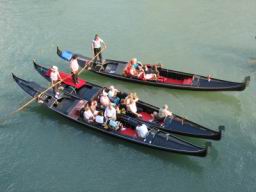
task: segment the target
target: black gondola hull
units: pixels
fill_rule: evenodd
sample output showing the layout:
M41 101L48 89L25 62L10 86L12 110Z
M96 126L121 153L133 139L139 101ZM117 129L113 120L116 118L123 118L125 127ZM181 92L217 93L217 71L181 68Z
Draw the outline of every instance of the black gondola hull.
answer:
M55 105L56 99L54 99L54 95L52 90L49 90L39 98L42 102L44 106L73 121L80 124L97 131L103 132L107 134L124 140L142 145L148 147L166 151L182 154L205 157L207 153L207 147L205 148L199 147L175 137L168 134L164 132L150 128L149 135L145 139L124 135L116 131L104 129L101 125L93 123L88 123L82 120L79 117L70 115L70 109L72 113L72 111L82 100L76 98L71 95L66 95L68 96L63 98L59 103ZM17 77L18 76L12 75L17 84L28 94L33 97L38 96L45 89L39 85L33 82L27 81ZM122 121L128 124L129 122Z
M94 64L90 70L100 75L101 75L121 80L131 82L158 87L163 87L167 88L187 90L200 91L243 91L249 83L250 77L246 77L243 82L239 83L240 82L232 82L213 78L209 79L207 77L194 74L186 73L167 69L161 68L159 73L169 80L173 80L175 83L167 82L169 83L164 82L149 80L143 80L136 78L126 77L123 75L122 66L127 64L127 62L107 59L104 65L108 65L105 68L100 67L99 63ZM57 47L57 52L58 56L67 61L69 61L73 54L72 52L68 51L62 51ZM85 66L86 62L90 61L92 59L79 54L74 54L78 56L78 62L81 67ZM119 66L116 71L107 70L107 67L115 64ZM190 80L190 83L184 83L186 79ZM182 83L176 83L179 82L184 82Z
M221 130L217 131L212 130L195 123L191 121L185 119L179 116L174 114L174 117L171 123L166 121L166 122L163 127L161 123L162 122L153 122L145 121L142 119L137 119L142 122L148 125L157 127L159 129L172 133L187 136L206 139L219 140L221 139L222 132ZM38 65L34 60L34 66L37 72L43 77L47 80L50 81L50 77L46 75L49 69L46 68L40 65ZM140 100L138 103L138 106L147 111L151 113L154 111L158 111L160 109L157 107L149 104ZM79 90L76 90L80 98L85 99L91 99L91 97L86 97L86 94L81 94L80 95ZM97 90L104 88L97 85L87 82L87 84L93 87L97 87ZM93 93L89 95L93 96ZM124 115L122 116L126 116L128 115Z

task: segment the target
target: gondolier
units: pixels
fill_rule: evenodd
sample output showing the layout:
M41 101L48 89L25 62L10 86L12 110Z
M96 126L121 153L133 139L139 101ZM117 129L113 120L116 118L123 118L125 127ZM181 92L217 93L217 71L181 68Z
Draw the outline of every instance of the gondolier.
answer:
M70 65L71 71L72 79L74 83L74 84L78 84L78 75L79 67L77 59L77 56L75 55L73 55L70 61Z
M50 70L50 77L52 86L54 85L53 89L55 94L59 93L58 92L59 83L58 85L57 83L60 79L61 81L60 73L59 75L58 67L56 66L52 66Z
M92 45L91 46L95 57L98 53L98 56L95 58L94 63L98 58L100 61L100 63L102 63L102 59L101 48L103 45L103 48L106 48L106 44L105 43L98 35L97 33L95 36L95 37L92 42Z

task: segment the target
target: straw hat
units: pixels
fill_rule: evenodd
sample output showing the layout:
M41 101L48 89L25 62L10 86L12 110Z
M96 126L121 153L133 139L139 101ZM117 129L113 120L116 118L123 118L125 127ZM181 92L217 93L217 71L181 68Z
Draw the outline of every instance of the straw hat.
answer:
M52 68L52 71L56 71L54 72L58 71L58 67L56 66L52 66L51 70Z

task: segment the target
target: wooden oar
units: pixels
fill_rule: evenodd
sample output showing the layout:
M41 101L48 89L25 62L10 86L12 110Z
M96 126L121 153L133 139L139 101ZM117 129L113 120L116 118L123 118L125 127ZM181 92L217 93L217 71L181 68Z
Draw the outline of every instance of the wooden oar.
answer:
M13 112L6 116L8 117L20 111L30 104L42 95L57 85L64 81L68 78L70 78L70 76L68 76L65 78L60 80L54 84L49 87L45 90L36 96L34 97L26 103ZM93 61L99 54L103 52L106 48L105 47L99 52L87 63L86 64L78 73L79 76L85 69L90 67L90 66L93 62ZM0 122L2 122L6 120L7 118L0 120Z

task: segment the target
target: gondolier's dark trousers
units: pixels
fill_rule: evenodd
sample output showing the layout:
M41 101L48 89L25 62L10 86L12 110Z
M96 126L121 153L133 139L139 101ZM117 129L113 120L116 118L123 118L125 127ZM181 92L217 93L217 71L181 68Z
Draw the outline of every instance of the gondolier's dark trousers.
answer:
M94 63L97 60L97 57L99 58L101 64L102 63L102 54L98 52L101 52L101 48L94 48L94 56L96 56L98 54L98 56L94 59ZM99 53L99 54L98 54Z
M78 72L74 73L75 72L71 72L73 82L75 83L73 84L77 84L78 82Z

